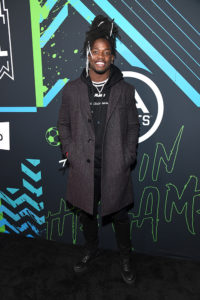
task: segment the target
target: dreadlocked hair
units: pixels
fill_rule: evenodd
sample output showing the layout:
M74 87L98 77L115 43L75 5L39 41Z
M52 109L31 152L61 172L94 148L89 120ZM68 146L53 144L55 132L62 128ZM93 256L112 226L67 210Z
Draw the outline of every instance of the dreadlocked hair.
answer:
M91 25L89 29L90 30L86 32L86 37L83 48L82 53L83 57L87 57L88 53L90 53L92 47L95 40L102 38L107 40L109 43L111 48L111 52L115 57L116 55L116 37L120 38L118 31L118 27L115 25L114 20L110 20L106 17L102 15L97 15L99 16L96 16Z

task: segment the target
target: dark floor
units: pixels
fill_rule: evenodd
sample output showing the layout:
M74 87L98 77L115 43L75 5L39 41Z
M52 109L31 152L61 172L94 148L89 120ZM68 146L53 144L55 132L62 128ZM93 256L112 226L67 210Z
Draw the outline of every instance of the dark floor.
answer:
M127 286L122 280L120 276L120 271L118 263L118 253L110 250L102 250L102 254L98 261L94 263L86 274L77 276L73 272L73 263L77 260L80 255L81 247L57 243L39 239L34 239L4 234L0 234L0 256L1 260L0 269L0 300L22 300L35 299L39 300L48 299L60 300L64 299L71 300L116 300L176 300L200 300L200 263L160 257L155 257L139 254L132 254L136 264L137 274L137 281L135 286Z

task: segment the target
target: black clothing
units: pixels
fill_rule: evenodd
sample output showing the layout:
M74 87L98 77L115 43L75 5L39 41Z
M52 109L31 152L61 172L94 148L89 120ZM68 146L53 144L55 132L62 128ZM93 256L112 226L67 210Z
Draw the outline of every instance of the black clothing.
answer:
M102 145L103 141L103 137L105 125L108 103L109 102L110 88L118 82L123 79L123 76L121 72L116 66L112 65L111 65L109 78L104 87L99 95L97 89L93 86L92 82L89 76L87 78L85 68L83 71L81 75L81 79L87 84L88 88L88 93L93 122L95 131L95 158L94 162L95 168L101 168Z
M99 242L98 235L98 220L97 222L98 207L101 197L101 173L99 168L95 168L94 171L94 209L93 216L83 211L80 212L80 221L83 226L83 232L85 240L86 241L85 246L88 251L96 251L98 247ZM130 254L131 249L130 232L130 226L128 213L128 209L124 208L118 212L113 214L109 216L110 218L110 222L114 222L115 232L118 247L122 255L126 255Z

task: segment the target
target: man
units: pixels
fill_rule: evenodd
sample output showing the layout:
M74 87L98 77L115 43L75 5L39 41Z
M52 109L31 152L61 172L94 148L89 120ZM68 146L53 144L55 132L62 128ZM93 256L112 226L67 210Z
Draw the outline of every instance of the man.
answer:
M131 166L135 163L138 138L139 125L134 96L134 87L124 81L121 71L114 64L116 52L116 38L118 34L118 29L114 22L103 16L99 15L93 21L90 29L87 33L83 51L86 58L86 67L79 78L68 83L63 90L63 97L59 115L58 127L63 154L67 156L69 164L69 171L67 187L67 201L80 210L80 221L83 225L83 232L85 240L85 254L74 267L74 272L79 273L85 271L95 258L99 256L98 243L98 225L97 220L98 204L101 199L101 217L108 216L114 225L117 243L120 252L121 272L122 278L126 283L131 284L135 281L135 271L132 267L130 257L131 251L130 228L128 210L133 201L133 192L131 176Z

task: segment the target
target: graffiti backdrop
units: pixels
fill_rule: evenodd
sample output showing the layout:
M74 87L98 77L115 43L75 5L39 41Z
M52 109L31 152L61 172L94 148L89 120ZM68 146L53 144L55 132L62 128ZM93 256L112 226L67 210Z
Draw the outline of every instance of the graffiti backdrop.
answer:
M41 236L46 239L76 244L82 244L82 229L77 217L72 208L67 207L64 197L68 172L58 161L62 159L57 128L58 111L61 103L62 88L70 81L78 77L85 65L85 60L80 56L88 26L96 15L103 14L113 18L119 27L121 40L117 40L117 55L115 63L123 72L125 79L136 87L136 99L141 128L137 164L132 174L134 184L135 204L130 214L131 226L131 235L134 251L199 259L200 235L200 163L199 159L200 147L199 135L200 121L199 115L200 99L199 91L200 63L199 16L200 2L195 0L180 0L170 1L147 0L94 1L78 0L24 0L18 1L0 0L0 162L1 170L0 193L0 232L22 234L30 237ZM116 248L112 225L100 227L101 247Z

